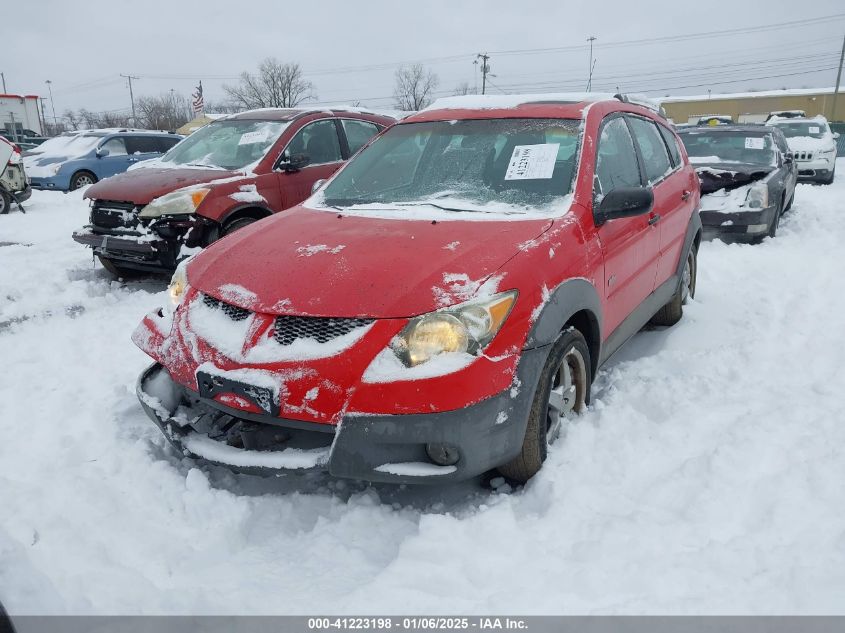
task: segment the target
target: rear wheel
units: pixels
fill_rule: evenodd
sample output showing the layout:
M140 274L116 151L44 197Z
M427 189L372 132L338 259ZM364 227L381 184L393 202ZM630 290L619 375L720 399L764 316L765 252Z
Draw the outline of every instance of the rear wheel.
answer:
M109 273L118 278L134 278L142 275L143 273L132 269L126 268L116 263L115 260L102 256L97 256L103 266Z
M566 425L578 414L584 410L589 402L591 383L591 365L589 349L583 335L576 329L570 328L562 332L552 347L537 386L520 454L512 460L497 469L510 480L524 483L539 471L547 456L548 448L565 430Z
M689 250L684 267L680 285L670 301L659 310L650 320L651 325L666 326L675 325L683 316L683 305L687 303L689 298L694 297L697 274L697 251L694 245Z
M0 215L9 213L11 206L12 201L10 196L4 191L0 189Z
M93 184L97 182L97 177L92 173L88 171L80 171L73 175L70 182L70 190L75 190L81 187Z

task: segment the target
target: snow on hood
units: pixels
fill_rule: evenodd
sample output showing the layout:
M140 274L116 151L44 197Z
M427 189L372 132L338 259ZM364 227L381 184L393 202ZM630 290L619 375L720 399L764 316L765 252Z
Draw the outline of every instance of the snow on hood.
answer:
M701 200L701 212L714 211L722 213L734 213L741 210L745 203L751 183L731 190L721 189L712 193L702 195Z
M139 205L146 205L153 199L181 188L213 182L240 175L235 172L223 171L215 169L157 169L153 168L126 172L101 181L89 187L85 193L86 198L95 199L127 201Z
M710 194L724 189L729 191L763 179L775 169L774 167L741 163L717 162L711 164L703 165L697 164L695 168L701 183L701 191L702 195Z
M807 136L794 137L786 138L790 151L816 151L830 149L831 147L835 148L835 144L832 135L826 135L821 138L815 138Z
M232 283L247 291L239 293L243 301L228 300L247 309L269 313L343 317L400 318L418 315L467 300L474 291L487 292L491 288L483 283L520 250L520 245L531 241L553 225L550 219L477 222L439 222L369 218L325 213L299 207L263 220L226 237L194 257L187 269L190 286L221 299ZM500 290L507 289L507 278L500 281Z

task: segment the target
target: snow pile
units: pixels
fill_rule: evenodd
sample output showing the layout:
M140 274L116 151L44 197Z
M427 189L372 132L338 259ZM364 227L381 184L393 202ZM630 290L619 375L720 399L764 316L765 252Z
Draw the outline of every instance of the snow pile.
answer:
M127 339L144 313L167 301L163 282L114 283L68 235L88 218L80 193L34 192L26 215L14 212L0 219L0 255L0 356L7 368L0 385L0 598L11 613L568 613L843 614L845 573L841 563L845 525L841 490L845 475L844 329L845 299L845 228L837 211L845 202L845 180L828 187L798 186L793 209L784 216L777 238L756 246L704 243L700 251L697 297L676 327L639 333L597 376L592 407L556 443L542 472L525 489L466 485L399 488L338 481L317 474L263 479L198 465L174 453L142 411L133 392L136 378L150 360Z
M721 189L710 194L703 195L701 198L701 211L714 211L722 213L733 213L744 210L744 206L750 189L754 183L752 183L730 190Z

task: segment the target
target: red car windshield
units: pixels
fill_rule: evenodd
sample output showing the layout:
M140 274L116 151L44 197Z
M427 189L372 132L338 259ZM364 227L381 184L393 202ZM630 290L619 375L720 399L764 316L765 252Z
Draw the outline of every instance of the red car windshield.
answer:
M201 128L181 141L162 157L162 161L179 165L222 168L231 170L243 168L262 159L268 150L276 141L289 123L285 121L245 120L225 120L211 123Z
M390 129L357 156L324 190L324 203L329 206L392 205L399 207L426 205L457 211L510 211L518 213L546 206L570 192L576 168L580 121L567 119L481 119L400 124Z

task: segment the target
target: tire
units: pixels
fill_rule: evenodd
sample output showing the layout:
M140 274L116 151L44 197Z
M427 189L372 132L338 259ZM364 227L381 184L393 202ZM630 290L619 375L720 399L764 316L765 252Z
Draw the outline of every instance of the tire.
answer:
M835 177L835 166L828 179L822 181L822 184L828 185L833 184Z
M141 276L143 273L135 270L126 268L116 263L112 259L102 256L98 256L99 261L110 274L117 278L133 278Z
M10 212L12 201L11 197L4 191L0 190L0 215L7 214Z
M70 190L75 190L83 186L93 184L98 181L97 177L92 173L88 171L79 171L73 175L70 181Z
M790 210L792 207L794 200L794 192L793 190L793 194L790 198L789 201L786 205L783 210L784 213Z
M259 220L255 218L249 217L243 217L229 222L224 226L222 236L228 235L253 223Z
M650 324L660 326L671 326L677 323L683 316L683 307L690 297L694 298L697 275L697 250L694 245L689 251L682 274L681 284L670 301L659 310L650 320Z
M768 234L767 234L769 238L775 238L779 227L779 222L784 208L783 199L781 202L780 208L778 208L769 228Z
M559 436L566 422L584 410L590 401L591 378L591 363L589 350L584 336L576 329L570 327L562 332L553 345L539 379L530 411L526 431L520 453L514 459L498 468L499 472L512 481L525 483L539 471L547 456L548 448ZM570 394L571 402L565 397Z

